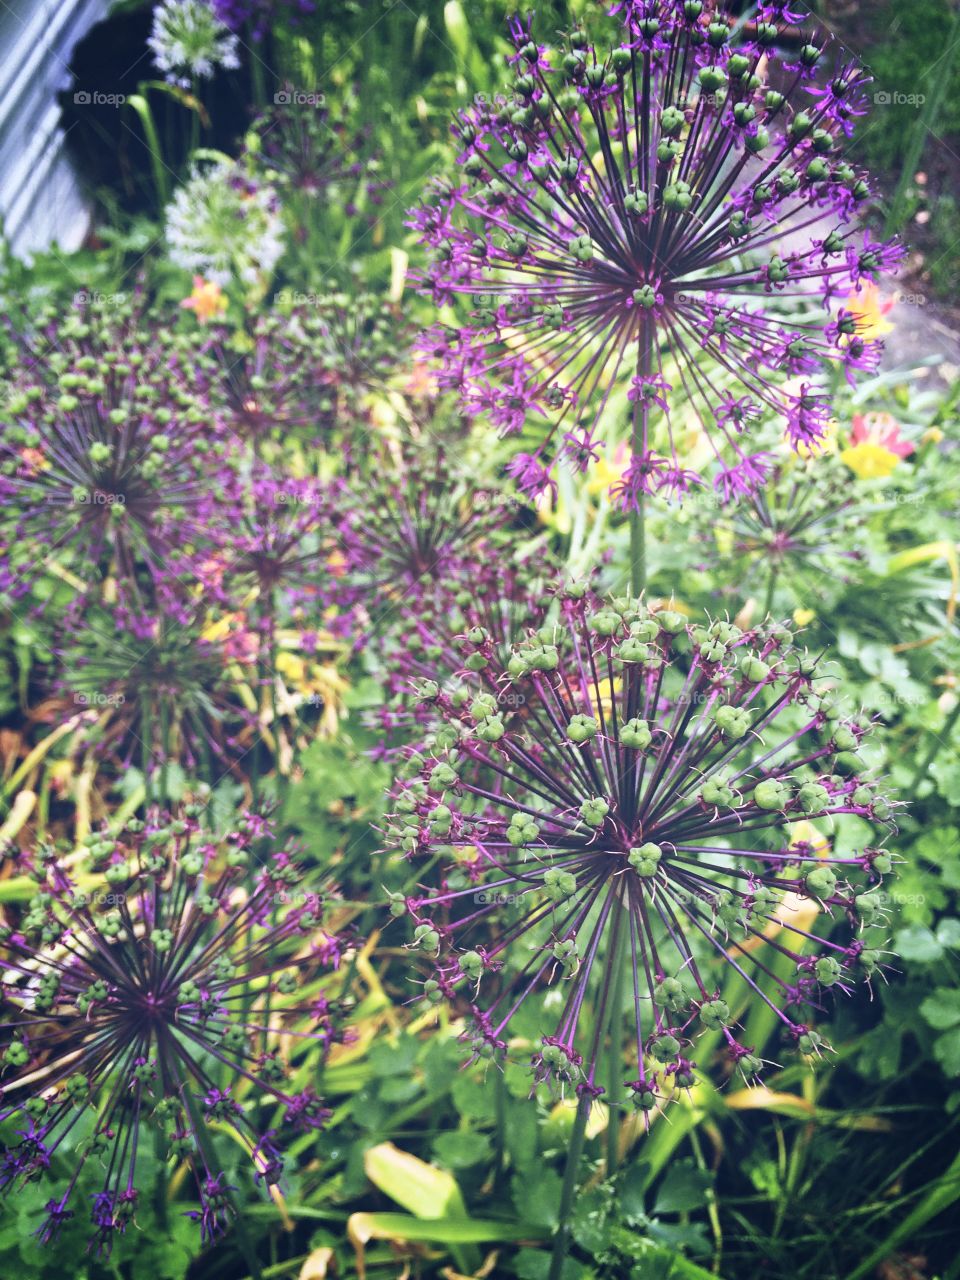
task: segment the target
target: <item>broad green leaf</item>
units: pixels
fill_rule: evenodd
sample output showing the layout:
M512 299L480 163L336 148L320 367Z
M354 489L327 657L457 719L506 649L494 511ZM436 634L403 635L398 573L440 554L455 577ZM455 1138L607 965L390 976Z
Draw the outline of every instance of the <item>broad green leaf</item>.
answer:
M928 1023L937 1030L945 1030L960 1024L960 990L953 988L938 988L922 1002L919 1009Z
M955 1076L960 1075L960 1028L956 1028L937 1038L933 1046L933 1052L934 1056L948 1076Z
M679 1161L670 1167L658 1191L653 1210L656 1214L682 1212L702 1208L706 1201L706 1192L713 1182L711 1175L696 1168L691 1161Z
M367 1176L376 1187L420 1219L466 1218L466 1210L461 1193L456 1181L450 1173L438 1169L388 1142L367 1149L364 1159L364 1166Z

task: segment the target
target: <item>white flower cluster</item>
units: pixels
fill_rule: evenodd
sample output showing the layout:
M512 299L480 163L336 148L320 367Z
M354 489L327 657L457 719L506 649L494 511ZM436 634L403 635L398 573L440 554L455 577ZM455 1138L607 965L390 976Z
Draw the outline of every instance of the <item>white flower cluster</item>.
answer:
M148 40L156 64L170 82L188 89L195 80L211 78L216 68L235 69L239 66L237 37L223 24L205 0L161 0L154 10L151 35Z
M257 184L234 161L224 160L205 170L195 165L186 183L178 189L166 210L166 238L173 263L224 286L235 280L249 286L263 285L284 251L284 229L277 195L272 187Z

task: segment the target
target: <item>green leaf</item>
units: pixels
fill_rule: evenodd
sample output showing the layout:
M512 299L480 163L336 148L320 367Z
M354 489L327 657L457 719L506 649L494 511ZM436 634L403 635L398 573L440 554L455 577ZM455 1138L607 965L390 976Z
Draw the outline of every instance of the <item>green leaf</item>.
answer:
M494 1087L485 1087L478 1074L465 1072L460 1072L454 1082L452 1092L454 1104L461 1115L477 1121L493 1121L496 1113L496 1101Z
M507 1110L506 1137L507 1149L515 1165L522 1169L526 1168L537 1158L538 1150L536 1112L526 1099L520 1102L510 1099Z
M928 927L920 925L911 925L896 931L894 948L904 961L917 964L930 964L942 959L944 949L932 931Z
M945 1030L960 1024L960 990L953 988L936 988L932 994L922 1001L920 1008L922 1014L928 1023L937 1030Z
M460 1189L451 1174L437 1169L391 1143L386 1142L366 1150L364 1164L367 1176L376 1187L419 1218L429 1219L452 1218L466 1218L466 1211Z
M491 1158L491 1145L487 1135L466 1131L458 1131L440 1134L433 1142L433 1152L441 1163L451 1169L468 1168Z
M512 1189L513 1200L518 1212L539 1226L553 1229L559 1224L559 1207L561 1192L561 1178L555 1171L548 1169L542 1171L533 1182L526 1178L513 1178Z
M933 1046L933 1055L948 1076L960 1076L960 1028L956 1028L937 1038Z
M348 1221L348 1229L355 1235L363 1234L366 1239L396 1239L454 1245L462 1245L536 1238L539 1233L535 1227L529 1224L477 1219L440 1219L424 1220L397 1213L356 1213Z
M517 1254L514 1265L516 1280L548 1280L552 1255L546 1252L529 1249L522 1249ZM564 1260L561 1272L561 1280L588 1280L594 1273L569 1257Z
M670 1168L658 1191L653 1210L656 1214L683 1212L704 1207L707 1192L713 1181L711 1174L697 1169L691 1161L679 1161Z
M575 1202L572 1218L572 1234L578 1245L588 1253L596 1256L611 1246L611 1226L609 1214L609 1195L599 1188L595 1188L585 1194L580 1195Z

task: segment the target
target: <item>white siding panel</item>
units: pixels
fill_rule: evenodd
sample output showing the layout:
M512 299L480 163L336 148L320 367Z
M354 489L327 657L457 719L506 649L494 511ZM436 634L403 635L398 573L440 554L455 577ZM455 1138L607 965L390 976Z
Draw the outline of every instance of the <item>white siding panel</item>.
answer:
M0 215L14 251L21 255L57 243L66 250L77 248L87 230L89 215L81 187L66 155L56 95L70 84L68 66L73 47L108 10L107 0L6 0L0 7Z

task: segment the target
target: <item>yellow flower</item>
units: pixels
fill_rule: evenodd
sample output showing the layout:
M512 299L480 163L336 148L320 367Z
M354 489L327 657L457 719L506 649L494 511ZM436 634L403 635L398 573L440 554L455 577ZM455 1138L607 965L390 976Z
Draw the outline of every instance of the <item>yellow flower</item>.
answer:
M227 299L218 283L206 280L201 276L193 276L193 289L190 295L181 301L180 307L193 310L198 320L205 323L222 315L227 309Z
M863 480L889 477L901 461L899 456L876 442L865 440L842 451L840 457L843 462L858 478Z
M893 305L893 300L882 301L876 284L870 282L862 283L859 291L855 290L848 295L844 302L844 309L856 317L857 327L857 336L867 340L878 338L892 330L894 326L885 317Z
M593 498L608 492L613 485L620 481L629 463L629 457L625 448L621 446L614 451L612 460L606 451L589 467L586 485L587 493Z
M881 411L853 415L850 447L840 453L841 460L861 479L887 478L903 459L915 452L916 445L900 437L900 425L888 412Z
M807 626L816 616L815 611L807 608L797 607L793 613L793 620L796 626L801 627Z
M798 442L795 449L796 454L802 458L809 459L836 452L838 436L839 424L837 418L831 418L827 424L823 435L820 439L810 443Z
M307 664L303 659L292 653L285 651L278 654L276 660L276 669L289 683L298 687L303 691L306 687L308 680Z
M347 561L343 552L338 549L334 549L328 553L326 563L329 571L331 575L338 578L343 577L347 569Z
M824 858L829 852L830 847L828 838L809 821L804 819L792 824L790 831L791 836L789 848L795 848L803 844L808 844L813 847L814 856L820 859Z

